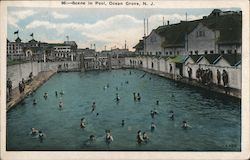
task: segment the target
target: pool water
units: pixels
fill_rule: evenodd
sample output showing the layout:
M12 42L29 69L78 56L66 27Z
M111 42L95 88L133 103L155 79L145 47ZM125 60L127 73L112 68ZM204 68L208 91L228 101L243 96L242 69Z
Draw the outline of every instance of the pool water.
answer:
M81 73L59 73L55 75L35 92L7 113L7 150L119 150L126 151L124 150L181 151L241 151L241 108L240 101L235 99L230 98L182 84L151 74L136 70L113 70L111 71L93 71ZM136 138L138 130L145 131L150 139L148 143L137 144ZM30 128L33 127L42 130L46 137L41 144L38 138L30 135ZM110 129L114 140L111 144L107 145L104 139L106 129ZM84 116L88 124L85 129L80 128L80 119ZM141 102L134 101L133 92L140 93L141 97ZM159 113L154 119L150 116L150 111L154 109L155 107ZM191 127L187 129L181 128L183 120L186 120ZM96 137L95 141L90 144L88 140L92 133ZM151 122L156 123L156 128L153 133L150 129ZM60 92L62 89L65 95L56 97L54 91ZM171 120L169 117L171 109L175 114L175 119ZM116 93L118 93L121 99L119 103L115 102ZM58 106L60 100L63 100L63 108L61 111ZM96 110L92 113L92 103L96 101ZM43 96L45 92L48 92L48 97L46 101ZM33 105L33 99L36 99L37 105ZM125 125L121 126L122 120L125 120ZM103 89L108 83L110 88ZM159 100L159 106L156 105L156 100ZM124 83L128 80L128 84ZM99 113L98 117L95 113Z

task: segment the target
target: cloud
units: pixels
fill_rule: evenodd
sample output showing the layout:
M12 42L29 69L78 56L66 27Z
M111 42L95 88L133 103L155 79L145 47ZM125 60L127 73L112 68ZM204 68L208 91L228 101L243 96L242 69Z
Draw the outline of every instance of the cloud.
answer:
M17 23L21 20L26 19L26 18L31 16L37 13L33 10L24 10L22 11L13 11L8 14L8 19L7 17L8 21L7 19L9 25L11 25L17 28L19 28L18 24Z
M54 11L53 13L52 11L52 16L56 19L64 19L69 17L70 16L66 14L62 14Z
M44 28L49 30L53 29L57 34L65 35L72 32L78 35L83 36L79 40L84 43L78 46L82 46L89 47L89 45L95 43L98 49L104 49L104 46L107 46L107 48L114 47L116 44L116 47L124 47L125 39L127 42L127 44L130 49L138 43L139 39L141 39L143 35L143 19L138 19L132 16L128 15L116 15L105 19L96 21L95 23L73 23L75 22L69 23L58 23L47 21L35 20L27 25L25 29L40 28ZM167 15L153 15L148 18L149 22L149 32L154 29L163 24L162 20L164 16L165 21L169 20L171 24L180 22L180 20L184 20L186 19L185 15L175 14ZM196 16L192 15L188 15L188 20L192 20L202 18L203 15ZM73 38L72 36L72 40L78 40Z

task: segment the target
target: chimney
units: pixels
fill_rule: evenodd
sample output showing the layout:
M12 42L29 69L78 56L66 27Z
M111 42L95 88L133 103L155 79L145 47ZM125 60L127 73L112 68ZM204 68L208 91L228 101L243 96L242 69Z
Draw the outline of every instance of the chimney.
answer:
M144 19L144 38L146 35L146 31L145 26L146 28L145 23L145 17Z
M167 22L167 25L169 25L170 21L169 23L169 19Z

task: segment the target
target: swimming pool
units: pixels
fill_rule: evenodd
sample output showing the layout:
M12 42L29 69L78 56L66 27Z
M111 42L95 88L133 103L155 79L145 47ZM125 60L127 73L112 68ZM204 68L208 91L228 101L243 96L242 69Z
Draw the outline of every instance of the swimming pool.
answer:
M240 101L214 93L195 88L169 80L161 77L136 70L113 70L111 71L94 71L79 73L59 73L55 75L35 92L7 113L7 150L122 150L126 150L179 151L241 151L241 106ZM33 127L42 130L46 137L42 143L37 138L30 135L30 128ZM150 139L148 143L137 144L136 139L138 130L145 131ZM106 129L110 129L112 133L114 140L109 146L105 143L104 138ZM85 129L80 128L80 120L83 116L87 120L87 126ZM133 92L140 93L141 97L141 101L134 101ZM191 128L185 129L181 128L183 120L187 121ZM150 111L155 109L159 112L154 119L150 116ZM95 135L96 140L90 144L88 141L90 135ZM150 129L151 122L156 123L156 129L152 133ZM172 121L169 117L171 109L174 112L176 118ZM59 92L63 89L64 95L56 97L55 90ZM63 110L58 109L59 101L63 101ZM96 102L96 110L92 113L92 102ZM115 102L116 92L121 99L119 103ZM43 96L45 92L48 92L48 97L46 101ZM38 105L33 105L33 99L36 99ZM125 126L121 125L122 120L125 120ZM157 100L159 100L159 106L155 105ZM110 87L105 87L108 83Z

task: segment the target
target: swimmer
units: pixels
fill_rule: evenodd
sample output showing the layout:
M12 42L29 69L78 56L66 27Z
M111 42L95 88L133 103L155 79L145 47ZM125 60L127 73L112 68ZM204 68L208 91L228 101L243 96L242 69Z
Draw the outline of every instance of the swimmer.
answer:
M104 85L103 90L106 90L107 88L107 86L105 86Z
M159 101L157 99L156 104L157 105L159 105Z
M192 128L191 126L187 124L187 121L183 121L182 127L183 129Z
M170 116L168 117L172 120L174 120L174 112L172 111L170 111Z
M44 99L46 100L48 96L48 93L46 91L44 94Z
M121 126L124 127L125 123L125 120L122 120Z
M154 111L153 111L155 115L160 113L158 111L156 108L155 109L154 107Z
M116 101L119 102L120 100L120 98L117 92L116 95Z
M99 113L96 113L96 117L99 116Z
M118 87L116 87L116 91L118 91Z
M151 80L151 77L148 79Z
M174 98L175 97L174 94L171 94L171 97Z
M90 135L89 139L91 142L95 141L95 136L94 135Z
M61 97L62 96L64 95L64 91L62 89L60 92Z
M90 112L94 112L94 111L96 107L95 101L94 103L93 101L92 107L92 111Z
M86 122L85 118L82 118L80 123L80 127L83 128L87 127L86 126Z
M37 129L33 128L31 128L31 132L30 133L31 135L35 135L39 133L39 131Z
M133 92L134 100L135 102L137 99L136 94L137 93Z
M62 109L63 105L63 102L61 100L59 103L59 109Z
M156 126L153 121L151 124L151 132L153 132L155 130Z
M143 132L143 139L146 144L149 140L149 138L147 134L145 133L147 132Z
M36 99L33 99L33 105L36 105L37 104Z
M127 84L129 84L129 81L124 82Z
M106 130L106 135L105 140L107 144L109 144L113 141L113 137L110 130Z
M137 143L140 144L144 141L143 138L142 133L141 135L141 131L140 129L137 133Z
M59 92L55 91L55 96L58 97L58 93Z
M39 131L39 134L38 135L40 143L42 143L45 136L42 132L43 131Z
M132 74L130 70L129 73L130 76Z
M107 88L109 88L109 82L107 85Z
M140 101L141 99L140 93L137 93L137 100Z
M152 111L151 109L150 114L153 119L155 114L153 110Z

